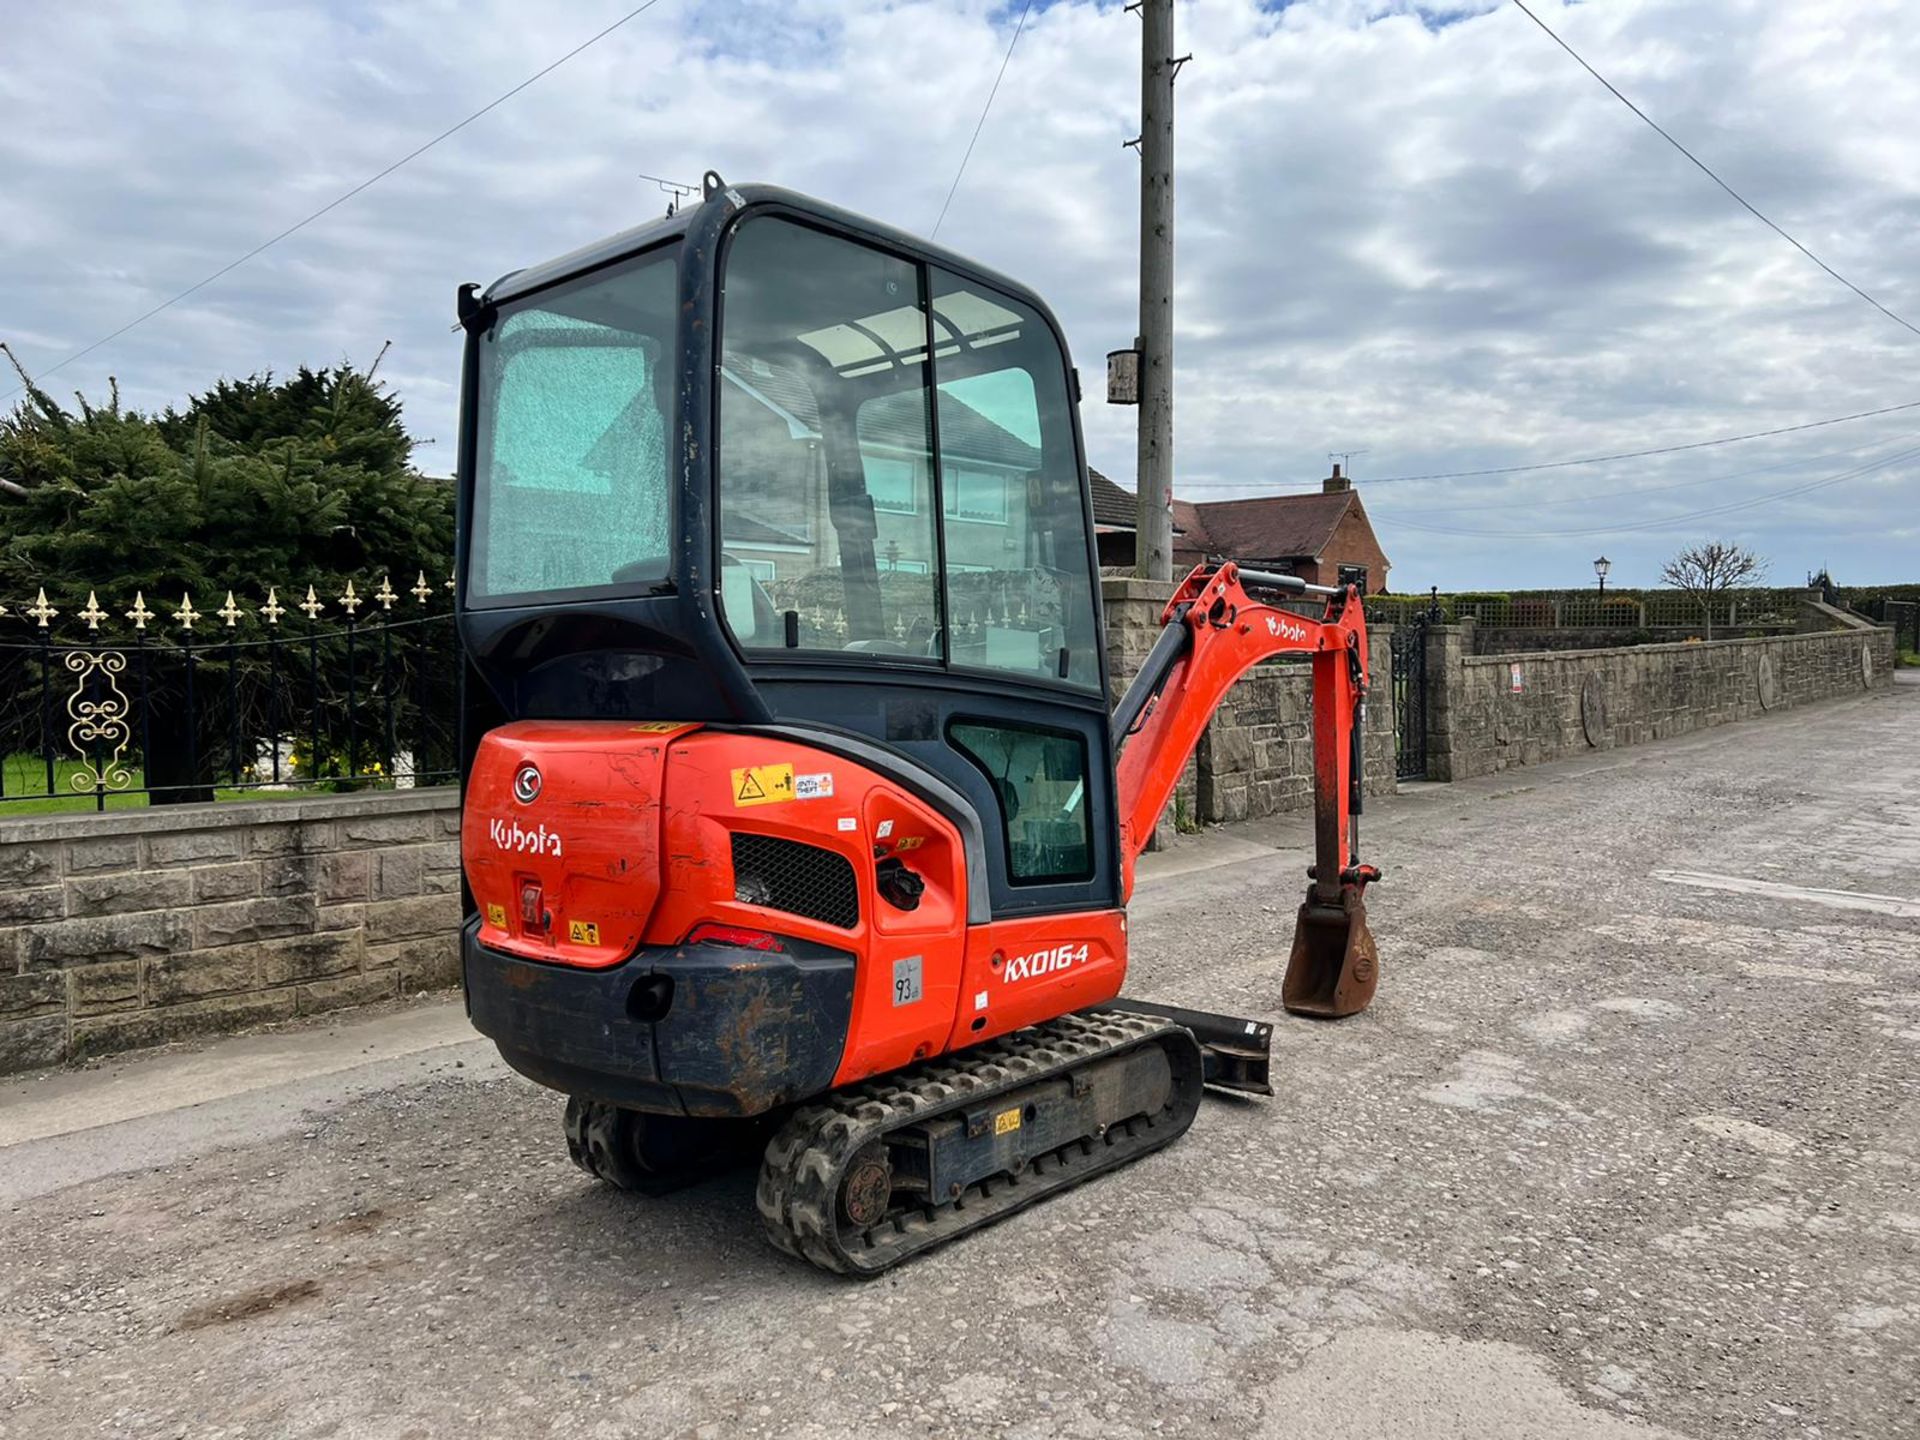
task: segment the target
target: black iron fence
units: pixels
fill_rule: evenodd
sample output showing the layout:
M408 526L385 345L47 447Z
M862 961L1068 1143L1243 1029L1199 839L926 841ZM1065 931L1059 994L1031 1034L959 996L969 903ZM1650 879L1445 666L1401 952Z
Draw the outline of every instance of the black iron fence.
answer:
M1472 617L1483 629L1594 629L1619 631L1698 630L1710 620L1713 628L1792 631L1802 602L1808 592L1804 589L1751 589L1723 592L1709 608L1687 593L1671 590L1503 593L1485 592L1369 597L1365 603L1369 623L1404 625L1423 615L1436 612L1445 624Z
M412 587L397 592L385 576L364 594L350 581L326 599L312 586L290 605L270 586L263 600L249 602L228 591L222 604L202 612L190 594L151 606L139 591L125 610L103 606L92 592L84 606L65 614L41 592L30 602L0 604L0 816L34 810L237 799L295 790L426 786L452 781L458 768L456 723L462 672L448 589L421 574Z
M1894 629L1897 650L1920 655L1920 603L1881 596L1865 603L1865 613L1878 622Z

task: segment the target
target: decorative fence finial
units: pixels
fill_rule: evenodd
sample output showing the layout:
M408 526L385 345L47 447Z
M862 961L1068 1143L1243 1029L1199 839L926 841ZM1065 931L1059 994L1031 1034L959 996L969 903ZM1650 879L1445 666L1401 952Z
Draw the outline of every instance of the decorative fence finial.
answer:
M425 579L424 570L420 570L417 580L411 592L418 600L422 606L427 605L433 594L433 589Z
M39 589L35 605L28 608L25 613L37 620L38 628L44 630L48 628L50 620L61 612L49 604L44 588Z
M243 609L237 605L233 591L229 589L227 593L224 605L215 613L225 621L226 628L230 630L236 628L238 619L245 613Z
M136 590L136 596L133 608L125 612L125 617L134 622L135 630L144 632L147 621L153 617L154 613L145 606L142 592Z
M297 607L307 614L310 622L316 621L320 613L324 608L324 602L318 601L314 586L310 584L306 599Z
M281 616L286 613L285 608L278 603L275 587L270 587L266 604L260 607L258 612L266 621L268 625L276 627Z
M398 598L397 593L391 588L390 577L383 575L379 589L375 593L374 597L380 604L383 611L391 611L394 601Z
M98 621L107 618L107 613L100 608L94 590L89 590L86 607L77 614L87 622L89 632L98 632Z
M339 603L347 613L350 619L354 618L355 613L362 602L361 598L356 593L353 581L348 579L344 593L339 598Z
M190 592L183 592L183 598L182 605L175 610L175 618L184 630L191 632L195 621L201 618L200 613L194 610L191 603Z

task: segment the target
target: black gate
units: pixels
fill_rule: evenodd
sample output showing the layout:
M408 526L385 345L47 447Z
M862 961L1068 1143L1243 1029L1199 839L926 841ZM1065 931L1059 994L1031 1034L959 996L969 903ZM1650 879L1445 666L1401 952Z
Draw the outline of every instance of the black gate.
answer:
M1396 627L1391 636L1392 677L1396 748L1396 775L1399 780L1425 779L1427 771L1426 730L1427 726L1426 617L1422 615Z

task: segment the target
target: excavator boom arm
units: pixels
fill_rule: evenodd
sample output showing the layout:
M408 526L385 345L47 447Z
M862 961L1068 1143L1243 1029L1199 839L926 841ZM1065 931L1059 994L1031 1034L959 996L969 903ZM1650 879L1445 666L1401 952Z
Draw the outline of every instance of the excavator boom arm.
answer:
M1343 877L1350 877L1355 863L1351 819L1361 808L1362 728L1368 679L1366 630L1362 602L1353 588L1314 587L1296 577L1247 571L1231 563L1198 567L1186 577L1166 607L1163 633L1116 710L1113 718L1126 891L1131 893L1135 860L1146 844L1204 730L1235 681L1256 663L1281 654L1311 657L1316 838L1315 891L1321 901L1338 904ZM1325 597L1325 615L1315 620L1257 598L1255 592Z

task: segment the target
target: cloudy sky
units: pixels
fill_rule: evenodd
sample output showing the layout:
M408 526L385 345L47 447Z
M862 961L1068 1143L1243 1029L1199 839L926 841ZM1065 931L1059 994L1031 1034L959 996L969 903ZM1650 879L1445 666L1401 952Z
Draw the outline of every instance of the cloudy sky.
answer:
M1920 343L1767 231L1596 84L1517 9L1491 0L1201 0L1180 6L1178 180L1177 492L1196 500L1309 488L1347 450L1402 589L1591 584L1593 556L1610 555L1617 583L1646 584L1680 543L1725 536L1757 547L1781 584L1825 564L1844 582L1920 580L1920 410L1652 459L1440 481L1396 480L1680 444L1920 401ZM382 341L411 426L450 466L459 347L449 329L456 283L491 278L657 214L664 199L640 173L775 180L923 232L935 222L1024 0L660 0L649 12L309 227L46 381L101 396L111 374L136 405L159 407L226 375L375 356ZM367 4L352 0L108 0L82 7L12 0L0 47L0 333L40 373L356 185L629 11L637 0ZM1759 208L1868 293L1920 325L1920 35L1907 0L1536 0L1540 16ZM1093 464L1131 484L1134 412L1101 403L1103 355L1134 334L1139 24L1114 1L1036 0L940 239L1036 286L1059 312L1090 387L1085 417Z

